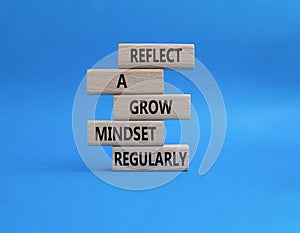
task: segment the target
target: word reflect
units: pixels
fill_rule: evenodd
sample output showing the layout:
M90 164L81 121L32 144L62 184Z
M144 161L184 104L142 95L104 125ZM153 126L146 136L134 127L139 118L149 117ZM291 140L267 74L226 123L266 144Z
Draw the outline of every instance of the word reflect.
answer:
M141 48L137 49L133 48L131 49L130 50L130 59L132 63L135 62L172 62L180 62L180 52L182 52L182 48L171 48L167 49L163 48L158 49L152 48Z

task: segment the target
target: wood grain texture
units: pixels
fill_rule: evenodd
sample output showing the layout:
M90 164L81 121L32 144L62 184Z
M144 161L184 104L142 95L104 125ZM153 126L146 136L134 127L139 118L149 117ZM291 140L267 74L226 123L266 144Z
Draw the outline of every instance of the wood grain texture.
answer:
M180 171L189 169L189 145L164 145L157 147L158 146L144 147L112 147L112 170L117 171Z
M137 146L146 145L163 145L164 141L164 121L111 121L93 120L89 120L88 123L88 145L133 145Z
M160 68L183 69L190 69L194 68L194 44L119 44L118 49L118 62L119 68L154 68L152 67Z
M152 119L156 120L171 119L190 119L191 106L190 105L190 94L166 94L164 95L128 95L114 96L114 107L113 114L114 120L148 120Z
M162 94L164 91L164 73L163 69L88 69L87 72L87 93L90 94L153 94ZM119 80L122 74L121 82L125 80L126 85L118 85Z

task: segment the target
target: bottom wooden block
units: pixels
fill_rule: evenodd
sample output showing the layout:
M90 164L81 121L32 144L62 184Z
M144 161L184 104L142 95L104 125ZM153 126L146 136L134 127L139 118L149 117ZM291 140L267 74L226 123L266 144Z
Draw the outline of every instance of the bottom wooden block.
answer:
M162 146L150 146L146 147L130 146L124 147L114 146L112 150L112 170L115 171L179 171L188 170L189 166L189 145L164 145Z

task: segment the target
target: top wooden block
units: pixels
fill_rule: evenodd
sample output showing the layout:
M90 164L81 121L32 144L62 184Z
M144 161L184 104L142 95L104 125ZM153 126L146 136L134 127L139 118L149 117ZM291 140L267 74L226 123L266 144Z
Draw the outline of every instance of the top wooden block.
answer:
M194 44L119 44L118 53L118 62L119 68L160 68L183 69L190 69L194 68Z

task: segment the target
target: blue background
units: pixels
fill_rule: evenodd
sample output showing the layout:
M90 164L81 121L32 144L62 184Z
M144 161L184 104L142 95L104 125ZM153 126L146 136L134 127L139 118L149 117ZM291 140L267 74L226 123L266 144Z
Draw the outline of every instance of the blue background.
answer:
M44 1L32 0L24 1L6 0L0 2L0 60L1 75L0 96L1 106L0 219L0 232L7 232L218 232L284 232L295 233L300 231L300 107L300 59L300 3L296 0L279 1L275 0L255 1L228 0L224 1L123 1ZM188 173L182 174L169 184L156 189L145 191L129 191L110 186L97 178L86 168L77 151L72 135L72 105L77 88L87 69L91 67L99 60L117 49L119 42L162 42L195 43L197 58L211 71L221 90L226 104L228 121L226 141L218 161L210 172L202 177L198 175L198 169L209 138L209 116L207 110L203 110L201 121L203 128L202 143ZM166 72L166 81L177 85L184 85L170 72ZM191 89L192 99L197 100L203 97ZM112 104L108 96L107 111Z

